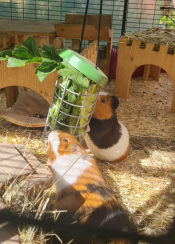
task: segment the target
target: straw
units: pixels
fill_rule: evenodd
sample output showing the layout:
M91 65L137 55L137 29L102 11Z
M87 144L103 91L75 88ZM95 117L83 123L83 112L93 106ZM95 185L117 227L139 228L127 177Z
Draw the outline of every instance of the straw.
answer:
M118 119L127 127L130 135L130 145L129 156L122 163L115 165L97 160L97 163L109 189L120 203L128 212L135 225L138 232L150 235L166 234L169 229L175 215L175 179L174 175L175 169L175 115L170 112L174 89L171 80L167 74L162 73L158 82L151 79L148 81L142 81L142 78L131 79L129 95L129 99L119 99L120 104L116 111ZM18 194L20 186L25 185L16 181L6 195L6 205L15 211L20 214L23 208L23 214L34 217L39 208L38 217L42 212L42 216L46 215L52 218L59 213L53 212L53 207L56 196L55 191L55 187L52 187L52 191L42 188L39 197L33 196L30 200L28 195L24 196L22 194ZM46 149L41 140L43 129L30 129L14 125L2 119L0 121L0 142L6 142L14 144L23 144L46 167L47 154ZM30 238L37 242L42 240L40 230L34 230ZM0 90L0 109L5 109L5 95L4 91ZM106 85L105 90L113 95L115 83L111 81ZM21 238L25 239L29 230L29 226L20 230ZM43 236L48 234L41 233ZM8 190L9 183L6 187ZM48 206L45 207L46 201Z

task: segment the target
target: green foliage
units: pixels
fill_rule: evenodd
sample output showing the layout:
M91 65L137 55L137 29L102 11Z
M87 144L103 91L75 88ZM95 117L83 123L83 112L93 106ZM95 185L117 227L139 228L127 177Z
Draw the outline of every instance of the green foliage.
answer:
M12 57L12 51L10 50L4 50L0 52L0 60L5 60L9 58L10 57Z
M175 16L174 18L171 14L170 16L167 12L167 14L163 16L160 20L160 24L163 24L166 28L175 29Z

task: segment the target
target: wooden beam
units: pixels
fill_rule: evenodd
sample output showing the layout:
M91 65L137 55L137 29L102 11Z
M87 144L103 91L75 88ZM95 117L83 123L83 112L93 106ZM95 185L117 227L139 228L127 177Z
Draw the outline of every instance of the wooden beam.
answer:
M152 78L154 79L152 80L159 81L160 71L161 73L161 68L157 66L153 65L151 65L150 76Z
M56 24L54 25L57 36L62 36L66 39L71 39L75 38L77 39L81 37L82 29L82 25L68 24ZM92 40L92 39L96 40L98 35L98 26L92 25L85 25L83 40ZM109 33L109 26L105 25L101 25L100 32L100 40L104 41L108 41L110 40Z
M84 15L70 14L66 14L65 19L65 24L80 24L82 25L84 19ZM99 21L99 15L87 15L86 18L86 25L98 25ZM112 15L102 15L101 18L101 25L108 25L110 30L112 27Z
M18 44L18 38L17 34L11 34L12 44L14 45Z
M1 38L0 36L0 51L7 49L6 36L2 36Z
M56 37L54 38L50 38L50 40L49 44L54 46L54 48L58 49L62 49L65 45L65 38L61 37Z
M89 46L92 42L93 43L94 40L88 40L88 44Z
M73 38L72 41L72 49L75 50L79 50L81 39L79 39Z
M44 44L45 45L47 45L45 46L49 45L49 37L47 36L38 36L40 37L35 37L35 39L39 47L42 48Z
M30 37L34 37L31 35L23 35L22 42L26 40Z
M25 31L27 32L21 31L23 32L19 31L10 31L10 33L16 34L20 36L28 35L30 36L34 36L32 37L37 36L48 36L53 38L56 37L55 32L51 33L41 32L34 32L30 31L30 32ZM5 34L9 33L9 31L7 32L8 31L3 31L1 32L0 30L0 34Z
M144 70L142 80L144 81L148 81L150 76L151 66L152 65L144 65Z
M18 90L17 86L10 86L5 88L6 100L6 104L7 108L11 107L16 101L19 93L18 94Z

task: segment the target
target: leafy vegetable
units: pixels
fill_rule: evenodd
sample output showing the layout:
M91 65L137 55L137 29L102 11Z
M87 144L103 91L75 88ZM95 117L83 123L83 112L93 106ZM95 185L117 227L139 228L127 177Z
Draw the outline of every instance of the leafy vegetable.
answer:
M48 46L44 45L42 49L42 51L41 56L45 58L47 58L51 60L56 60L54 61L60 62L64 60L60 57L59 57L57 52L55 48L51 46Z
M83 133L85 129L85 125L88 121L92 106L86 107L81 107L84 103L85 96L81 96L87 94L87 90L89 86L90 82L84 75L60 57L59 56L55 48L51 46L47 46L43 45L42 51L40 54L36 41L31 37L23 42L21 46L15 46L13 52L10 50L0 51L0 60L8 59L7 67L21 67L26 65L30 63L38 63L39 65L36 70L36 74L41 82L46 78L48 74L58 70L58 75L61 75L60 81L62 86L63 87L59 86L55 89L55 93L53 97L53 102L54 104L49 111L48 116L48 120L52 128L62 130L77 135ZM92 105L95 100L98 87L95 83L91 88L88 94L94 94L94 96L86 98L85 106ZM75 130L75 127L78 121L78 126L83 126ZM79 120L78 118L81 112L81 117ZM63 96L63 100L61 103L60 100ZM67 90L63 91L65 87Z
M92 106L86 107L79 107L83 105L86 96L82 96L82 93L88 95L95 95L87 98L84 106L93 105L94 101L95 101L98 88L97 84L91 85L90 92L85 91L81 88L77 87L74 83L72 79L69 79L67 82L67 77L62 77L61 82L62 86L67 88L67 89L72 92L65 91L62 104L60 104L60 99L57 97L61 98L63 94L63 88L60 86L57 87L56 91L55 91L58 96L54 95L53 99L54 103L54 104L50 110L49 115L49 121L53 129L53 127L56 119L57 121L56 125L54 129L62 130L66 132L68 132L73 135L79 135L84 132L86 128L86 124L88 121L90 112L92 111ZM80 128L76 128L76 131L75 129L77 122L78 122L78 127L83 126ZM64 102L65 101L66 101L72 104L73 105L70 105ZM78 95L72 94L71 92L78 93ZM80 116L79 122L78 119L81 112L81 118ZM59 108L60 110L59 115L58 112ZM79 106L74 106L74 105L78 105Z
M45 61L41 63L37 68L35 73L36 73L41 83L44 80L48 74L53 72L60 67L61 69L62 65L61 64L58 66L57 62L54 61L46 62Z
M10 50L4 50L0 52L0 60L4 60L7 59L12 56L12 51Z
M41 56L39 50L38 46L34 38L30 37L26 39L22 44L22 46L24 46L28 52L31 52L32 53L33 57L39 57Z
M82 88L87 89L89 86L89 80L81 73L77 71L71 70L69 70L65 68L61 69L58 72L59 75L62 76L66 76L71 78L75 85L76 85L80 88Z
M9 57L8 60L7 67L19 67L27 65L25 64L29 62L29 60L25 60L17 59L13 57Z
M30 37L28 37L22 44L21 46L16 45L13 52L10 50L5 50L0 52L0 60L3 60L8 59L7 67L19 67L24 66L30 63L38 63L40 64L35 73L38 77L41 83L45 78L46 78L48 74L53 72L63 67L64 66L60 63L62 60L59 56L55 48L50 46L48 47L44 45L41 54L40 54L38 46L34 38Z

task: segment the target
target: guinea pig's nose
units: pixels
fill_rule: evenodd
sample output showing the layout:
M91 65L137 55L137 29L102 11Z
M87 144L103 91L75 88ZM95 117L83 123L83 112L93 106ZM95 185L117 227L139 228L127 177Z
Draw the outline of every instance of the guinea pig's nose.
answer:
M119 106L119 101L117 97L115 96L111 96L111 105L114 110Z

